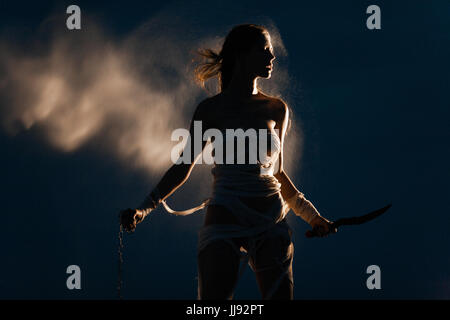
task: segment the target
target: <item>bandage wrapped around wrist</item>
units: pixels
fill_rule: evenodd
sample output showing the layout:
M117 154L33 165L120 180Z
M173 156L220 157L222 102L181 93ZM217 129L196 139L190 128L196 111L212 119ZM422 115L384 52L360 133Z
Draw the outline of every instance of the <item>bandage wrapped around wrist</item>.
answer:
M317 210L309 200L308 201L300 191L297 194L290 198L286 200L286 202L296 215L302 218L305 222L310 223L315 217L320 216L319 212Z
M144 200L136 209L142 211L145 217L147 215L159 205L162 201L158 188L155 188Z

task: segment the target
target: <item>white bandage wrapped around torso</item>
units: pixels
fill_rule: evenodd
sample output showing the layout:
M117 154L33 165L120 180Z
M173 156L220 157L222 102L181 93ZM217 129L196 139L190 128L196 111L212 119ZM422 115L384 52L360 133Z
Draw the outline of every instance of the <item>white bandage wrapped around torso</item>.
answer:
M319 212L317 210L309 200L307 200L301 192L298 192L297 194L290 198L286 200L286 202L296 215L300 217L305 221L309 224L316 216L320 216Z

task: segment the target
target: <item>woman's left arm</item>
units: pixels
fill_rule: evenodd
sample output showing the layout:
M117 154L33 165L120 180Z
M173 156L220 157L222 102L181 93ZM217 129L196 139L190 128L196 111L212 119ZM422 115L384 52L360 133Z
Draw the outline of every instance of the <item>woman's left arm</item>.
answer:
M294 196L299 192L295 186L289 178L284 170L283 163L284 138L286 135L286 131L289 121L289 109L283 101L279 100L280 105L276 108L277 112L275 128L278 131L281 143L280 154L278 158L278 166L277 171L274 175L281 184L281 194L284 199L288 199Z
M304 196L295 186L284 170L283 163L284 140L289 120L289 107L281 100L279 100L281 104L278 108L279 112L276 122L275 129L278 129L280 136L281 148L279 156L279 163L278 170L274 175L281 185L281 195L288 203L293 211L303 219L310 224L313 229L320 236L326 236L332 231L330 227L331 226L331 222L320 215L316 208Z
M289 120L289 109L287 105L281 100L279 100L279 104L276 109L277 116L275 116L276 120L275 129L278 130L281 144L281 148L278 161L279 161L278 170L274 175L276 179L280 182L281 186L281 193L284 199L288 199L299 193L299 192L286 173L283 166L284 142Z

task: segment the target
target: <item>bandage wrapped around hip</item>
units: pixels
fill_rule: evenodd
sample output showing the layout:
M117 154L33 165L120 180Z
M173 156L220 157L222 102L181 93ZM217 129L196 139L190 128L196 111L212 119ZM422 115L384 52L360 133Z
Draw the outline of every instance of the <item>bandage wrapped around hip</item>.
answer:
M300 217L309 224L315 217L320 216L319 212L317 210L311 202L304 197L303 193L299 192L297 194L290 198L286 200L286 202L296 215Z

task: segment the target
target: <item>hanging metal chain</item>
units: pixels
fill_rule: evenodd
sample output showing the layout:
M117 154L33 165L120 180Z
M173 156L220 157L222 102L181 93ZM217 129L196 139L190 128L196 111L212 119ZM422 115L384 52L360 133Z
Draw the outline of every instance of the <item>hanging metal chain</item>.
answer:
M122 284L123 264L123 253L122 255L123 247L123 230L121 222L121 216L119 213L119 220L118 247L118 284L117 288L118 292L118 297L121 301L123 299L122 294Z

